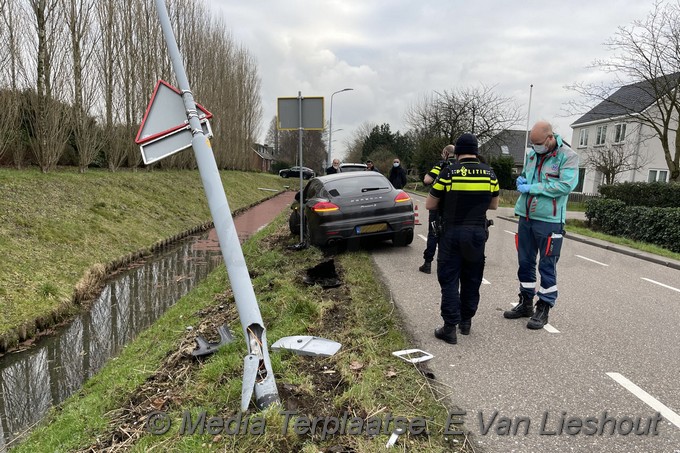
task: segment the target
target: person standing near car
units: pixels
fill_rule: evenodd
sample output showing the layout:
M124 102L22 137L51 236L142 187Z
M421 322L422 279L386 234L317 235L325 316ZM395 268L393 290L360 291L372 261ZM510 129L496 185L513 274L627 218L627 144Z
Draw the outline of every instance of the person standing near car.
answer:
M487 209L497 209L498 205L499 185L495 174L489 166L480 162L478 158L478 139L472 134L467 133L460 136L455 144L456 162L442 168L426 199L426 209L440 211L441 229L437 262L437 274L441 289L441 315L444 321L444 326L434 330L435 337L451 344L457 344L456 326L459 326L461 334L470 335L471 321L476 313L480 297L479 290L482 282L485 262L485 245L487 237L486 214Z
M390 170L388 178L389 180L396 189L403 189L407 182L406 171L401 167L399 158L395 158L393 161L393 166Z
M439 210L428 210L428 231L426 247L423 254L424 262L419 268L419 271L427 274L431 274L431 262L433 261L437 246L438 236L434 226L439 220ZM424 176L423 181L424 185L429 186L436 180L439 175L441 170L450 164L449 160L454 154L454 145L449 144L442 149L441 156L442 160L438 163Z
M325 170L327 175L338 173L340 172L340 163L339 159L333 159L332 164L333 165L329 167Z
M579 165L578 155L555 133L548 122L539 121L532 127L529 137L532 149L526 153L522 172L516 181L517 189L521 194L515 206L515 215L519 216L518 231L516 235L516 243L518 254L519 303L512 309L504 312L504 317L508 319L530 318L526 327L533 330L542 329L548 321L548 313L555 305L558 294L556 268L563 240L566 209L569 193L578 185ZM533 300L536 294L536 260L537 254L540 283L535 312L533 305Z
M366 171L372 171L379 172L379 171L374 165L372 160L367 160L366 162L367 168L366 166Z

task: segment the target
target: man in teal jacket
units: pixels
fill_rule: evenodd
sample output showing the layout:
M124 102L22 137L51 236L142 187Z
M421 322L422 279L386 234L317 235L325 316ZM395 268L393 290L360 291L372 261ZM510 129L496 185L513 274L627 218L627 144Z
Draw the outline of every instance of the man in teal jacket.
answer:
M515 214L520 217L516 239L519 266L518 277L520 285L519 304L504 313L504 317L510 319L531 317L526 326L530 329L541 329L548 321L548 312L555 304L558 295L556 267L560 254L563 238L567 204L569 193L577 186L579 170L578 155L554 133L550 124L542 120L535 124L531 130L529 137L532 149L525 155L524 168L516 182L517 188L521 194L515 206ZM540 275L540 287L536 289L536 256L539 256L538 268ZM538 292L538 300L534 312L533 301Z

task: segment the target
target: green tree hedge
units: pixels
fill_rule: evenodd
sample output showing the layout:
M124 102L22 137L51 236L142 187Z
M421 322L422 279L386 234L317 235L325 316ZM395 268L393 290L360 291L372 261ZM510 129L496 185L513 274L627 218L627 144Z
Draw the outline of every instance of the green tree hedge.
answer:
M625 202L615 199L598 198L586 200L586 210L585 214L592 227L607 234L625 237L633 240L645 242L661 246L675 252L680 252L680 208L672 207L627 206Z
M634 183L626 182L616 184L601 186L600 191L601 195L609 199L619 200L623 202L628 206L643 206L663 208L680 208L680 184L657 182L650 183L644 182L636 182Z

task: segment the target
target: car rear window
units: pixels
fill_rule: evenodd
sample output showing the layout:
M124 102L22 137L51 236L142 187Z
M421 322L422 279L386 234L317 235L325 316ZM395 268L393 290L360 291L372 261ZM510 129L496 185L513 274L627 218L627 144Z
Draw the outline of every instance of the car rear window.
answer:
M353 178L347 178L330 181L326 183L326 188L332 196L345 197L351 197L364 195L368 193L379 193L392 190L392 188L388 180L384 177L379 175L369 177Z
M366 165L358 164L341 164L340 168L341 172L342 172L365 171L367 167Z

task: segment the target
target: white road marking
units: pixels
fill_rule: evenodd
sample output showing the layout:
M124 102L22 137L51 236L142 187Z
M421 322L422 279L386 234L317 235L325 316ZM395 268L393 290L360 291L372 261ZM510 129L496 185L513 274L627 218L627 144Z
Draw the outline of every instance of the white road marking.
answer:
M550 333L559 333L561 332L548 323L546 323L543 328L544 329ZM518 305L518 302L513 302L512 305L514 307Z
M425 241L427 241L427 237L421 234L418 234L419 237Z
M661 286L672 290L678 292L680 292L680 289L667 285L664 284L647 278L642 277L640 278L647 281Z
M677 427L680 428L680 416L665 405L619 373L608 372L607 375L653 409L658 412L669 421Z
M507 233L513 235L517 234L516 233L508 230L503 230Z
M482 284L491 284L489 281L484 278L483 277Z
M550 324L546 324L544 327L544 329L551 333L560 333L560 331L555 328L551 325Z
M579 255L575 255L575 256L587 261L588 261L604 266L609 266L608 264L602 263L592 259Z

